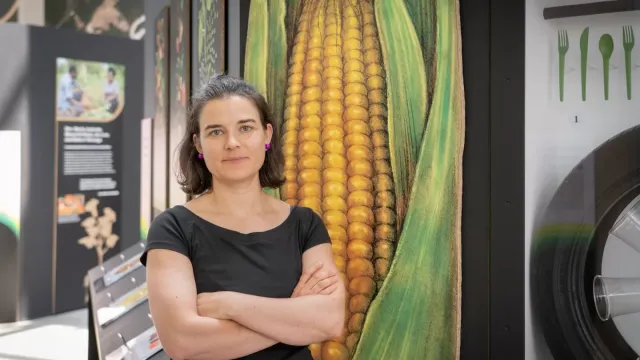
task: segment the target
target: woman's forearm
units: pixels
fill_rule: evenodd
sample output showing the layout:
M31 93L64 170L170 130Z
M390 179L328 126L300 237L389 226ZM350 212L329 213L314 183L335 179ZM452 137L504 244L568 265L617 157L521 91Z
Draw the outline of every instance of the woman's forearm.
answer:
M336 291L330 295L312 295L293 298L275 299L237 293L234 296L230 318L243 326L281 342L292 345L307 345L339 336L343 328L345 314L344 291Z
M277 343L277 341L249 329L233 321L227 320L221 320L198 316L190 319L184 323L182 334L182 340L176 355L173 355L174 358L194 360L220 360L233 359L248 355L269 347Z

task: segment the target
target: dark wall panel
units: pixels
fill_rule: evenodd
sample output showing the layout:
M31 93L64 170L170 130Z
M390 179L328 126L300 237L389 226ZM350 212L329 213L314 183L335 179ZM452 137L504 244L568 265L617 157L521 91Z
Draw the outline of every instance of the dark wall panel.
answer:
M491 204L490 208L491 244L490 258L491 280L490 296L491 302L491 359L524 359L524 202L524 192L525 70L525 0L491 0L490 13L491 17L490 46L491 57L490 72L491 139L490 148L491 180Z
M465 147L463 161L462 250L462 308L461 359L486 360L490 359L489 344L490 323L489 274L490 230L490 158L490 45L490 0L475 0L473 1L461 1L460 6L466 120Z

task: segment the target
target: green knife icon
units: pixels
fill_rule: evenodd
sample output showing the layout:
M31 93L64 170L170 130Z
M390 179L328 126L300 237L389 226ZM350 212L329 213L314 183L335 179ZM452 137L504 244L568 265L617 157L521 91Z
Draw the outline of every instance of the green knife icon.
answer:
M581 77L582 99L584 101L586 101L586 92L587 70L588 46L589 31L589 27L586 27L583 31L580 38L581 65Z

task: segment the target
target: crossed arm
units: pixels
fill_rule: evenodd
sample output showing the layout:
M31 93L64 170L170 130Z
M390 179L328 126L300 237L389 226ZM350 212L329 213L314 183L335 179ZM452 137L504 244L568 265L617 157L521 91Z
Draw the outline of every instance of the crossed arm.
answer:
M173 359L206 360L237 358L253 353L281 342L293 345L306 345L339 336L344 323L345 299L345 288L334 264L329 243L313 247L303 254L303 275L291 298L275 299L230 292L221 292L196 295L196 289L190 262L185 256L166 250L151 250L148 255L147 266L148 272L149 302L154 321L165 350Z

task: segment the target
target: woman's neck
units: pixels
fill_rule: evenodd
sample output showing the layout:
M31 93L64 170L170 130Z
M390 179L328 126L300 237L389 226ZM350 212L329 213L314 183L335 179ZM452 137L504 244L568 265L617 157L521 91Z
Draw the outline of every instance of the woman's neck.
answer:
M238 182L230 183L213 180L212 190L210 194L210 200L216 209L223 209L223 211L237 216L243 216L263 212L266 206L265 201L266 194L263 192L258 176L255 179L247 182Z

